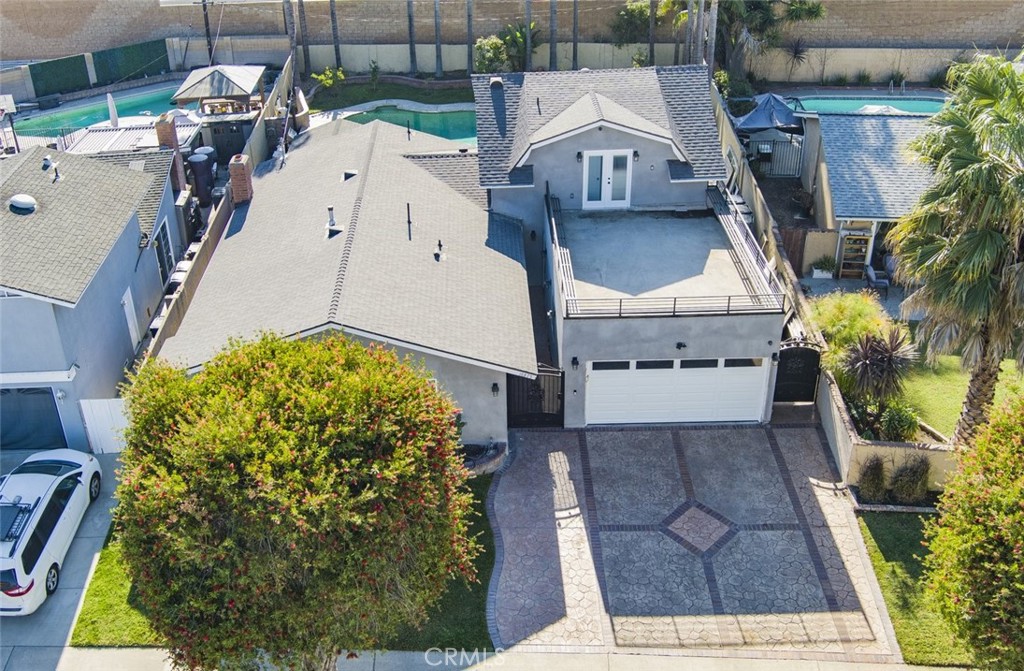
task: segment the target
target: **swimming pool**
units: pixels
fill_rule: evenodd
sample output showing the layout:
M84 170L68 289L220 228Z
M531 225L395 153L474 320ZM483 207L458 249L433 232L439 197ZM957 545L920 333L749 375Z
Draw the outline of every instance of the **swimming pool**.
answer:
M944 103L942 99L910 98L894 97L799 97L799 105L796 109L826 113L844 113L854 112L867 105L876 106L888 106L905 112L934 114L939 111Z
M348 120L358 123L364 124L374 120L380 120L404 127L408 125L411 129L476 146L475 111L418 112L403 110L393 106L387 106L350 116Z
M71 130L83 128L109 119L107 103L105 99L91 103L75 106L15 122L15 129L19 135L32 136L55 136L62 130ZM154 116L175 108L170 99L177 87L168 87L142 93L114 94L115 106L120 116L138 116L143 112L151 112Z

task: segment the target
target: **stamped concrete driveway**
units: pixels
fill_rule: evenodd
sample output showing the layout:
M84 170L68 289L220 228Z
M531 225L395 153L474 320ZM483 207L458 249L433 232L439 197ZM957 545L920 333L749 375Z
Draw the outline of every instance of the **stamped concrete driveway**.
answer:
M500 552L490 587L488 615L495 646L581 652L628 648L657 649L666 653L841 660L859 662L900 662L900 657L846 492L840 488L819 430L811 424L768 427L682 427L519 431L512 437L512 460L494 482L488 505Z

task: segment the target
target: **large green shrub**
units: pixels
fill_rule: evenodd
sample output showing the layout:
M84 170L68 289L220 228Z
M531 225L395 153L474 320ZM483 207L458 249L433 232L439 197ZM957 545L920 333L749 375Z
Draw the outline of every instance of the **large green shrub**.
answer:
M621 48L627 45L647 42L649 37L650 15L650 4L648 0L629 0L616 15L611 24L612 42L615 47ZM660 25L661 19L656 16L656 25Z
M862 463L859 474L858 489L859 497L863 502L876 503L885 501L887 494L887 487L885 461L880 455L871 455Z
M399 361L394 353L379 347L367 348L339 337L294 342L268 336L224 351L193 376L158 360L145 364L125 391L130 418L115 517L126 564L139 602L176 663L191 668L245 669L271 664L278 668L326 668L343 649L373 649L392 636L400 625L421 623L454 574L472 580L477 544L466 536L472 498L465 486L467 473L457 454L456 410L448 397L434 388L425 372Z
M498 34L504 45L507 61L510 69L515 72L522 72L526 70L527 58L527 26L523 23L508 25ZM531 55L544 42L540 30L536 28L536 22L531 22L529 29Z
M894 469L890 481L893 499L898 503L908 505L915 505L924 502L927 496L927 488L930 470L930 461L925 455L917 455L907 459L904 463Z
M918 431L920 419L914 409L904 402L898 402L890 405L882 412L879 422L881 438L889 441L904 442L912 440Z
M887 330L891 322L875 293L863 291L855 293L839 292L829 293L811 300L813 319L823 335L830 348L826 355L825 362L828 367L834 370L841 363L844 349L855 343L864 336L870 334L881 334Z
M506 71L508 67L508 57L504 41L495 35L478 38L474 45L474 72L479 73L496 73Z
M925 559L930 590L937 601L944 617L957 633L972 646L982 666L1009 671L1024 668L1024 520L1024 394L1018 394L1003 407L992 412L989 424L983 427L971 446L958 452L958 469L947 481L939 506L940 518L927 526L926 535L931 552Z

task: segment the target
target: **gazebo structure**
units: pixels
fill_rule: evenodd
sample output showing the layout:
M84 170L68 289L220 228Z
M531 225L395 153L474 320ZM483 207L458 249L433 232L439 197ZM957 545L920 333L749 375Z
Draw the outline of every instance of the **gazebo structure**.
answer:
M265 99L263 82L264 66L215 65L192 71L171 99L179 108L197 102L199 111L202 115L247 113L262 109Z
M193 70L171 99L179 108L195 103L202 120L203 144L216 150L215 165L226 166L231 157L241 152L265 103L263 76L266 67L249 65L217 65Z

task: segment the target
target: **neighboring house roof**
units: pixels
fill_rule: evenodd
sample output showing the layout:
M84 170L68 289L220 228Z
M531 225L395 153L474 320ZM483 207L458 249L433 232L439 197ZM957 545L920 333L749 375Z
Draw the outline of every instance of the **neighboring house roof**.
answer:
M819 118L827 166L834 216L843 219L895 220L909 212L932 181L931 169L916 158L907 145L926 131L928 117L907 115L821 114Z
M247 96L255 92L266 68L262 66L217 65L193 70L172 97L172 101Z
M0 286L29 294L72 304L78 301L148 192L154 180L152 175L78 155L58 154L44 147L34 147L15 157L0 161L0 199L4 203L0 215ZM17 194L28 194L39 204L31 214L18 214L10 208L10 199ZM42 171L43 158L50 153L58 164L60 179L53 182L53 170Z
M480 159L481 185L485 187L531 184L517 166L531 147L602 121L670 141L678 153L691 164L695 179L723 179L726 173L710 97L706 66L671 66L624 70L569 71L502 74L501 85L492 85L492 75L474 75L473 82L477 113L477 130Z
M174 155L173 149L141 152L106 152L91 155L95 159L154 176L154 179L138 207L139 224L141 231L148 236L152 236L162 201Z
M479 188L475 155L454 142L381 122L362 125L341 120L303 133L294 143L282 168L267 161L254 172L252 201L236 210L178 331L158 353L172 362L198 367L226 345L230 337L250 337L266 329L286 335L310 333L322 328L342 328L381 341L390 341L515 372L536 373L536 364L520 221L486 212L486 194ZM326 226L329 205L343 231L328 237ZM434 259L441 241L441 261Z
M138 149L155 149L160 147L154 126L152 124L143 126L122 126L115 128L90 128L83 130L67 150L69 153L90 154L108 151L130 151ZM184 147L190 145L195 135L199 132L201 124L197 122L182 121L180 115L176 120L176 130L179 146Z

